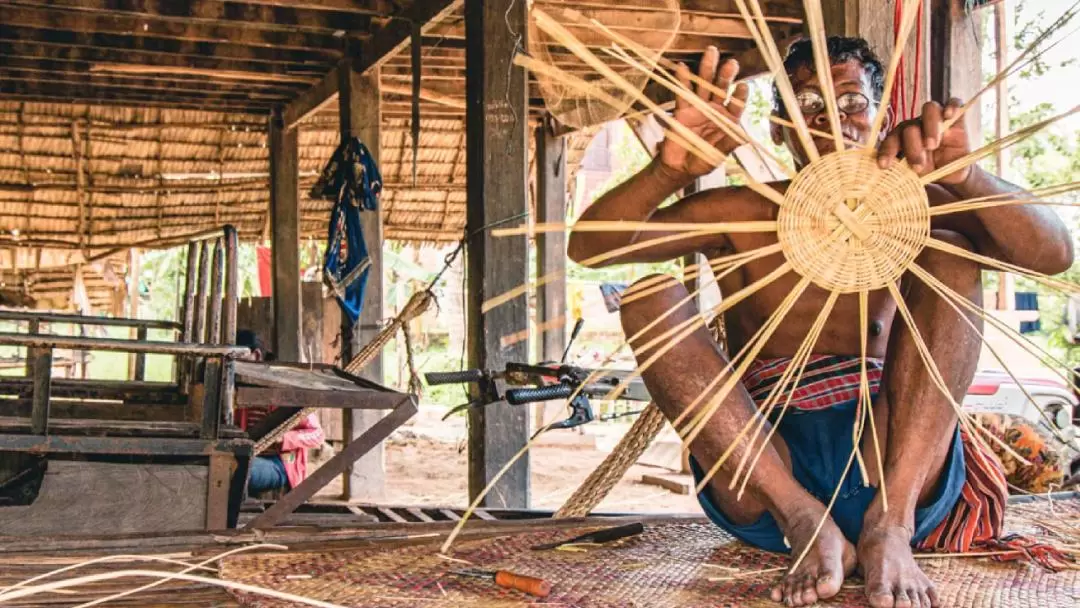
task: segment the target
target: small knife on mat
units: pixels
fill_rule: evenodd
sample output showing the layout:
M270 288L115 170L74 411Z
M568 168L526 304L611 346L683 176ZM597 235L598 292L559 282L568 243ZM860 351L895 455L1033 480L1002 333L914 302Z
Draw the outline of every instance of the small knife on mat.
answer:
M592 543L599 544L613 541L640 534L644 531L643 523L637 522L620 526L595 531L565 540L533 546L531 550L547 550L554 549L567 544L584 543Z

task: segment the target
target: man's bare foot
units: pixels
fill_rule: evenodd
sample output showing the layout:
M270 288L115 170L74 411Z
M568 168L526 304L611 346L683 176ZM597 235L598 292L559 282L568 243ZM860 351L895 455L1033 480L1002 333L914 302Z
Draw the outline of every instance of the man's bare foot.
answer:
M771 591L772 600L791 606L808 606L822 599L830 598L838 593L846 576L853 572L856 564L856 556L854 548L830 517L823 526L812 547L797 569L786 574ZM791 546L793 559L797 559L810 541L825 512L824 506L817 503L816 507L808 508L788 517L782 527Z
M866 594L872 608L935 608L940 605L933 584L915 562L910 545L911 531L901 526L881 526L864 530L860 537L857 548L858 564L866 583Z

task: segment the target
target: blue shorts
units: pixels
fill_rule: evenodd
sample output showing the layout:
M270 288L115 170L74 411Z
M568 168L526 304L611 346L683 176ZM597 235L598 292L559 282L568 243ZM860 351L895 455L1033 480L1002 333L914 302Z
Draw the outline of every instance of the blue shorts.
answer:
M839 484L841 489L831 512L834 521L850 542L856 543L862 528L864 514L876 493L876 487L864 486L857 462L853 464L846 478L840 479L853 448L852 430L855 419L856 399L821 410L806 410L788 409L776 431L789 447L794 477L808 492L826 505ZM966 477L962 443L958 428L937 490L928 502L914 512L916 528L912 544L916 544L929 535L947 516L959 499ZM769 551L785 553L791 550L784 544L784 535L771 514L766 511L754 524L738 525L728 520L707 489L697 496L706 515L717 525L746 543ZM704 472L691 456L690 463L695 479L699 484Z

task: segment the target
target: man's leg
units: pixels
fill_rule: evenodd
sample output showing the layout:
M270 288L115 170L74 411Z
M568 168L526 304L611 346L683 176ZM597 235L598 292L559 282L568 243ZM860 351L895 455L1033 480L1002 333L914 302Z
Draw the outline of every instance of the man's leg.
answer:
M745 495L740 501L728 486L742 453L751 448L745 438L708 486L712 501L733 524L744 525L753 524L767 511L773 515L797 556L804 549L825 512L824 506L804 489L793 477L784 442L776 437L751 472ZM642 376L650 394L669 420L675 420L713 380L724 373L727 358L705 328L701 327L656 361ZM854 550L830 518L822 529L812 550L796 572L790 573L773 591L773 599L797 606L808 605L838 592L844 578L854 567ZM691 454L704 470L709 470L746 424L753 419L757 408L741 384L728 398L690 447ZM677 305L687 294L686 288L667 276L669 287L653 295L622 305L621 318L624 331L629 338ZM634 344L638 347L698 313L691 301L684 304ZM654 351L634 348L638 361L644 361ZM624 302L636 289L632 286L624 296ZM706 397L698 407L705 407Z
M957 418L954 408L932 381L930 373L920 356L910 333L898 310L891 332L881 390L874 408L875 421L884 450L884 485L889 508L886 513L880 491L868 508L858 546L859 566L866 580L866 593L874 608L938 606L933 586L914 561L910 546L915 530L915 509L934 496L939 484L944 482L945 470L955 437ZM955 401L961 402L973 378L979 358L981 339L950 305L918 278L910 276L905 278L904 299L923 338ZM916 262L959 294L980 306L982 297L981 272L977 264L943 252L927 249ZM872 441L864 436L863 448L872 482L880 487ZM955 233L934 231L934 236L970 250L971 244ZM965 311L969 319L981 330L981 319Z
M248 493L253 496L266 491L285 487L288 482L283 463L279 455L269 457L257 457L252 459L248 483Z

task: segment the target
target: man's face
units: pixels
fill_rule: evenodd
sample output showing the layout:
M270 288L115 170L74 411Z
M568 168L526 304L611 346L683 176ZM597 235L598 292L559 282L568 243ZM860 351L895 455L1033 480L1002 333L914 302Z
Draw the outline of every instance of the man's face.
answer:
M808 66L799 67L791 77L792 85L796 95L803 91L814 91L824 98L828 94L835 98L850 92L860 93L872 102L864 111L850 114L839 112L841 127L845 139L865 145L877 108L875 98L869 77L862 63L856 60L851 60L833 65L831 69L834 89L830 94L824 91L816 73ZM774 122L772 131L774 143L784 143L792 153L798 166L805 166L809 161L795 131L790 128L777 126ZM831 133L827 111L823 110L816 113L804 116L808 126L812 129L825 133ZM814 144L820 154L824 155L836 151L835 143L829 138L812 134Z

